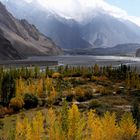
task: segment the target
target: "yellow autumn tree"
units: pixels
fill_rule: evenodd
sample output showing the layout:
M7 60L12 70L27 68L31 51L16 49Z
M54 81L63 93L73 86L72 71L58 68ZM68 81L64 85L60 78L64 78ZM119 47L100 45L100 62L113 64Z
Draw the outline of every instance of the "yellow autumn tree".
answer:
M16 81L16 96L22 95L25 91L25 86L26 88L25 83L25 81L21 78L17 80Z
M22 140L24 133L24 127L22 121L21 123L21 119L20 121L18 117L16 124L15 136L15 140L20 140L18 139Z
M83 135L84 126L85 126L83 119L83 118L80 113L78 108L77 105L73 104L71 108L69 109L68 114L68 125L69 123L68 128L68 136L67 136L69 140L72 140L70 139L75 140L82 139Z
M102 125L100 118L96 115L95 110L90 110L90 112L88 112L87 123L86 134L86 138L85 139L87 140L92 139L99 140L103 140L103 136Z
M57 140L56 139L55 133L56 135L55 130L56 116L56 115L53 109L51 107L48 111L48 112L46 120L48 127L47 126L47 131L49 138L49 139L53 140Z
M43 121L44 123L44 118L41 112L38 112L35 117L34 117L32 122L33 130L33 139L36 140L41 140L42 139L42 135L44 131L44 125Z
M57 96L57 92L53 86L51 92L50 90L50 95L48 96L48 100L51 102L53 102Z
M26 84L26 88L25 93L28 93L35 94L37 90L36 88L37 88L34 82L33 81L29 81L31 82L27 85Z
M114 113L112 114L108 112L105 113L103 118L101 118L102 127L102 131L104 138L103 136L103 140L117 140L118 138L117 139L118 130L118 126L116 124L116 115Z
M24 120L21 120L18 118L16 126L16 129L15 140L32 140L32 129L29 121L28 118L25 117Z
M122 140L126 140L124 139L129 140L135 139L134 138L136 135L137 130L136 125L132 116L130 113L125 113L122 117L120 122L119 125L119 139Z
M32 140L30 139L39 140L47 139L52 140L131 140L133 139L140 140L140 130L137 130L136 125L132 116L130 113L125 113L122 117L120 121L116 121L116 115L113 113L106 112L102 117L97 115L95 111L93 110L88 111L90 112L84 113L80 113L78 108L77 105L73 104L71 108L69 110L66 104L65 103L62 109L62 112L57 111L51 108L47 111L46 119L44 122L44 118L41 112L39 112L34 116L32 120L25 117L24 119L17 119L16 127L15 140Z
M37 93L39 97L41 97L43 93L43 79L39 79L36 85L37 89Z
M45 86L46 90L46 94L49 96L50 96L50 92L51 92L53 86L53 82L51 78L47 77L45 80L45 82L46 88Z

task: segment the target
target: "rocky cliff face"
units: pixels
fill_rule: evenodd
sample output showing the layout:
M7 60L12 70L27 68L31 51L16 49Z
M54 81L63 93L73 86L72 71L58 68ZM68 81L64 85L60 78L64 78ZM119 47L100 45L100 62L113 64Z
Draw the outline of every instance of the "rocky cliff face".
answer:
M5 52L2 54L8 54L5 56L9 56L8 59L14 58L16 59L29 56L36 55L56 55L61 53L63 51L57 46L56 46L54 42L49 38L48 38L39 32L34 25L29 24L26 20L18 20L15 18L6 10L5 6L1 3L0 4L0 37L1 41L0 44L0 48L1 52ZM8 47L6 50L5 48L8 46ZM1 54L0 57L1 59Z

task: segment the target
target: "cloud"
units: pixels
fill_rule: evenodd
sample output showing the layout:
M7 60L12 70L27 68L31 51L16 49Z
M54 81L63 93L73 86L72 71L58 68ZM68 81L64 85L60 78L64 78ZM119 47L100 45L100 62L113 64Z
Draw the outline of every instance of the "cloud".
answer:
M30 3L34 0L24 0L28 3Z
M24 0L27 2L36 2L36 1L41 5L52 12L54 12L58 14L63 17L67 18L71 18L76 20L80 22L86 20L86 18L89 18L97 15L95 14L100 11L100 12L104 12L109 14L114 17L126 20L128 20L140 26L140 17L136 17L131 15L127 15L129 14L124 10L114 5L109 4L105 1L107 0ZM0 0L3 1L5 0Z
M132 16L126 16L125 19L130 21L134 23L139 26L140 26L140 17Z
M118 8L111 6L110 6L105 2L102 0L38 0L38 1L41 5L45 7L51 11L55 12L63 17L68 18L72 18L78 21L81 21L86 19L84 18L89 18L89 17L94 15L95 13L95 9L100 8L107 10L109 13L110 11L115 13L117 11L119 13L123 11Z

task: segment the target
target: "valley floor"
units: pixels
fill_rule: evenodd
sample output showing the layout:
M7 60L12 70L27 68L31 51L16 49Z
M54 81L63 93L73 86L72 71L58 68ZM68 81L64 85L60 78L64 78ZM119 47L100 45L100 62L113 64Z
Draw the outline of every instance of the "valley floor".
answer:
M96 64L93 66L88 67L86 66L78 66L74 67L70 66L58 66L56 70L47 68L43 71L38 67L30 69L25 67L19 68L12 68L6 70L2 68L0 70L0 92L1 96L0 117L0 137L5 140L8 140L9 137L16 137L21 140L21 134L26 132L30 130L29 134L33 136L33 135L37 134L46 138L47 139L51 139L50 136L52 132L54 136L54 132L57 131L59 136L63 139L62 137L67 137L67 138L71 135L63 127L63 125L68 125L67 128L70 133L73 128L73 124L77 128L76 131L80 131L79 134L82 139L87 138L92 140L92 133L94 137L95 135L94 131L88 135L82 132L93 128L87 128L88 124L85 123L92 120L93 124L98 120L102 128L106 126L100 122L114 120L113 125L115 130L114 134L111 139L107 132L105 131L107 139L114 140L114 137L117 137L117 140L122 140L123 136L124 127L128 127L128 121L132 123L129 126L131 130L127 132L127 140L132 140L132 138L139 140L139 131L137 128L140 124L139 118L140 112L139 106L140 96L140 76L136 71L125 65L121 65L120 67L114 67L110 66L106 67L102 67ZM75 121L76 119L85 124L81 131L79 124ZM35 130L33 129L39 125L42 131L36 132L37 128ZM91 120L87 120L87 116L91 113ZM61 134L58 130L62 130L66 135ZM54 116L53 120L47 115ZM94 114L98 116L97 118L94 118ZM118 131L118 127L122 131L120 132ZM62 111L66 111L63 115ZM102 132L98 132L100 136ZM72 135L73 138L77 135ZM82 120L78 117L81 116ZM94 113L95 109L97 113ZM65 116L66 113L69 116ZM120 123L123 123L121 127ZM70 122L73 120L75 122ZM118 134L120 138L118 139ZM104 138L99 139L103 140ZM89 112L92 110L93 112ZM115 116L113 115L115 112ZM46 118L44 121L44 117ZM33 122L30 120L34 120ZM52 125L50 124L52 121ZM41 121L42 123L38 122Z

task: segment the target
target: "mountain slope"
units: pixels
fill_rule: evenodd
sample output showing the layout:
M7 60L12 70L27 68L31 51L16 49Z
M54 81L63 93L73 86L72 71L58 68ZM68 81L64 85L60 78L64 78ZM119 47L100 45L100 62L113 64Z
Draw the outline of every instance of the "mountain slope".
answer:
M61 49L55 45L53 41L49 38L48 38L39 32L34 25L30 25L26 20L18 20L13 17L6 9L4 5L1 2L0 5L0 35L10 43L9 47L12 46L12 48L16 50L20 56L25 56L23 57L34 55L55 55L61 53ZM4 45L0 46L2 48L3 46ZM10 56L10 51L9 54Z

